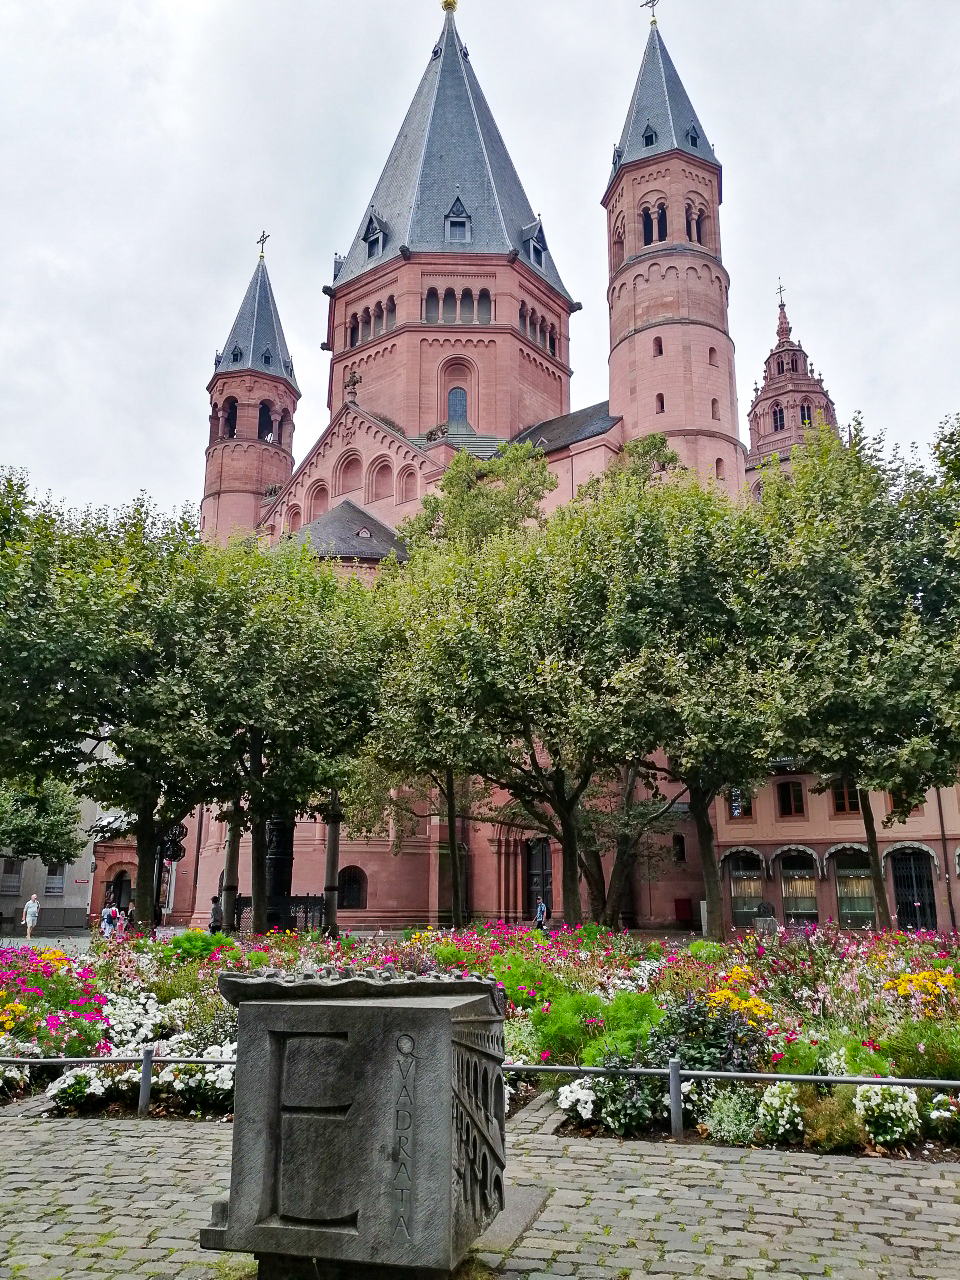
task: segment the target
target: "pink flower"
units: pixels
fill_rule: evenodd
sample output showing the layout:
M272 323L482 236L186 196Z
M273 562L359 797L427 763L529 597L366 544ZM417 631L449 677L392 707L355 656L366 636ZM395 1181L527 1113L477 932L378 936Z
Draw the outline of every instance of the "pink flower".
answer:
M550 1051L543 1051L541 1054L541 1061L546 1062L550 1059L551 1055Z

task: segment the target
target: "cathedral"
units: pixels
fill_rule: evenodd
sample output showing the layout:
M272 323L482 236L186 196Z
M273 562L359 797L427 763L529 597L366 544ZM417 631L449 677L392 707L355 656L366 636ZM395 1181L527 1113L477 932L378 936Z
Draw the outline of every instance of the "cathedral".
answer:
M400 545L395 529L439 483L458 449L486 459L506 441L529 441L543 451L560 483L547 502L561 504L615 459L629 441L661 432L686 465L736 498L759 486L759 468L774 453L785 456L819 418L837 427L835 406L802 346L794 340L782 297L775 340L748 412L749 447L741 440L734 349L728 323L729 276L721 255L722 167L665 44L655 16L605 191L597 192L606 213L610 355L608 401L572 408L570 318L577 309L551 250L547 222L534 213L455 22L456 0L442 0L444 25L349 251L333 261L325 351L330 352L329 421L296 467L293 451L300 392L263 252L209 382L210 412L201 518L204 534L216 542L256 529L271 541L293 534L367 577ZM715 817L729 925L747 923L760 901L771 901L781 919L870 922L874 907L857 796L815 791L815 780L781 771L757 797L733 794L717 804ZM341 840L340 909L347 928L442 923L450 912L447 822L427 813L397 856L391 840ZM539 893L551 904L560 851L527 832L463 820L458 834L473 918L530 919ZM931 826L931 805L884 840L892 902L916 923L949 925L950 863L947 826L960 844L960 809L955 791L936 798L947 825ZM642 927L699 927L703 882L694 826L683 821L669 846L668 870L635 877L627 920ZM209 900L222 884L226 828L208 812L197 816L168 901L171 920L204 923ZM322 894L327 830L310 820L296 826L292 891L297 896ZM249 871L241 873L241 893L249 894Z

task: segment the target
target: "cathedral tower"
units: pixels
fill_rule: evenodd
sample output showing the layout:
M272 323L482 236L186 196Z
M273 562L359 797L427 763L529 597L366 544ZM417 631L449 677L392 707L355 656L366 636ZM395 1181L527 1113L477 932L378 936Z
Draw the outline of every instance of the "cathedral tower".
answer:
M705 478L715 477L736 493L744 483L744 447L740 444L733 344L728 331L728 276L721 262L719 211L722 195L722 170L664 44L654 18L637 83L603 203L608 215L610 339L610 414L623 417L626 439L663 432L684 463Z
M443 0L444 27L347 256L335 259L326 348L333 353L329 405L334 417L356 388L359 407L413 439L429 442L439 432L461 447L491 447L534 423L569 412L569 318L574 306L556 269L541 219L534 213L486 100L454 20L456 0Z
M776 343L765 363L762 387L754 386L754 399L749 411L751 447L748 463L748 481L757 483L754 472L776 452L786 463L792 449L801 443L807 430L822 420L828 426L837 427L836 409L828 391L824 387L822 374L817 376L802 345L794 341L781 291L780 311Z
M293 470L292 447L295 411L300 395L262 252L256 269L222 353L217 352L214 375L207 387L211 403L209 444L207 449L204 495L201 507L201 529L210 540L226 543L232 534L257 529L262 510L289 481Z

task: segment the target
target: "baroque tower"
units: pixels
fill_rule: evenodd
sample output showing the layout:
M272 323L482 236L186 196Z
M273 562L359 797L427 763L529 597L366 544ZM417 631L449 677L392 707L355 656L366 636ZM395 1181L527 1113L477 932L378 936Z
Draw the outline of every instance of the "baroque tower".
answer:
M765 363L762 387L754 386L754 399L749 411L751 446L746 477L755 488L758 481L755 472L775 453L787 462L792 449L802 442L806 431L822 420L828 426L837 428L836 410L830 394L824 387L822 374L817 376L801 344L792 340L792 333L781 291L780 310L776 344Z
M214 375L207 387L211 404L210 429L200 527L209 540L225 543L236 532L249 532L259 527L262 511L290 480L293 469L294 416L300 395L262 252L260 259L222 353L216 354Z
M455 25L456 0L443 0L444 26L348 254L335 260L325 348L333 353L329 405L334 418L354 391L360 408L425 447L442 437L457 447L490 452L531 424L567 413L570 399L569 316L576 309L554 264L541 219L533 211Z
M666 49L654 18L635 90L603 202L608 218L610 341L610 414L622 417L626 440L662 432L686 465L738 492L744 483L744 448L739 439L734 350L728 327L729 278L721 259L719 212L722 195L722 169Z

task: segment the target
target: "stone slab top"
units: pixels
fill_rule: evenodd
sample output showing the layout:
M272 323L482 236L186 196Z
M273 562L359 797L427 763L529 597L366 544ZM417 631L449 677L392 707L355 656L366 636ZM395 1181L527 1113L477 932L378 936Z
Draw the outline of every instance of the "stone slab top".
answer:
M491 1016L502 1017L506 1010L506 994L494 976L400 973L390 965L380 969L368 968L359 972L351 968L326 967L319 969L306 968L302 973L286 974L274 969L261 969L252 974L221 972L218 984L221 995L235 1008L246 1002L307 1001L354 1001L413 1000L485 996L489 999Z

